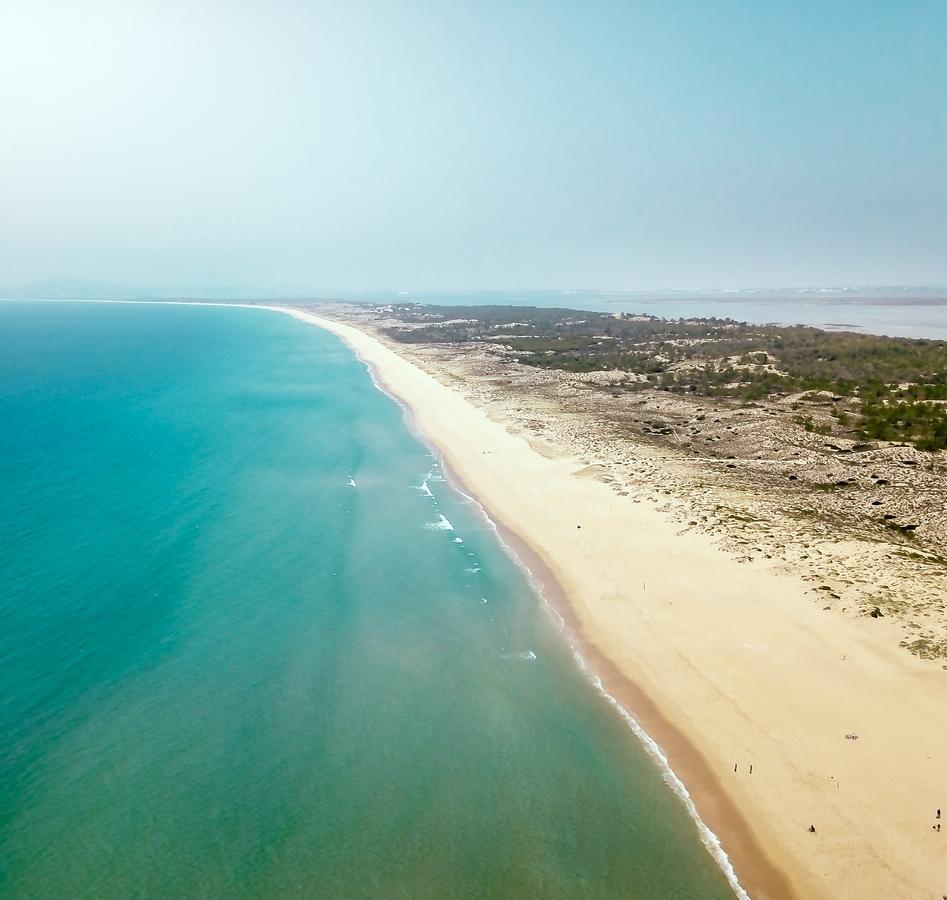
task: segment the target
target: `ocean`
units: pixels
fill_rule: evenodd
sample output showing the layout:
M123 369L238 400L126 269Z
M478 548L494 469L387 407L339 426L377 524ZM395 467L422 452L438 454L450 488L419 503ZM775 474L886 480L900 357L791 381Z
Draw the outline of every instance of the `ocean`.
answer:
M0 313L0 896L21 898L518 898L727 898L734 894L661 768L581 668L552 616L476 505L450 488L433 453L410 432L400 407L375 387L368 372L336 337L277 312L195 306L6 302Z

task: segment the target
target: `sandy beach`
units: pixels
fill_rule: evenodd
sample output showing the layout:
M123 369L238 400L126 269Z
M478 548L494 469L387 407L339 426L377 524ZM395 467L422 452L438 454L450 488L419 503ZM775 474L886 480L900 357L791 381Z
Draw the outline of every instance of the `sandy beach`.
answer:
M622 703L661 747L688 790L704 823L718 836L748 894L757 898L941 898L947 891L947 830L935 830L935 808L947 808L947 677L941 665L900 651L892 625L882 620L852 620L826 614L806 593L806 583L765 561L741 562L715 545L709 536L684 528L650 504L616 493L587 463L545 441L537 447L503 421L358 328L288 308L290 314L336 333L371 367L381 385L407 406L424 436L439 449L454 476L477 499L544 586L547 599L563 613L580 650L609 693Z

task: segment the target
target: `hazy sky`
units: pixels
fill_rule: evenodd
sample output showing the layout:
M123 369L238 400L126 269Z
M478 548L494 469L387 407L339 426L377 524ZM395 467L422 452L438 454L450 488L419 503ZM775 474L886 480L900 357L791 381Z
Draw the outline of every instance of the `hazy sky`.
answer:
M947 2L795 0L609 2L414 2L185 0L1 0L0 5L0 285L66 276L149 285L301 286L316 289L727 286L827 284L947 284Z

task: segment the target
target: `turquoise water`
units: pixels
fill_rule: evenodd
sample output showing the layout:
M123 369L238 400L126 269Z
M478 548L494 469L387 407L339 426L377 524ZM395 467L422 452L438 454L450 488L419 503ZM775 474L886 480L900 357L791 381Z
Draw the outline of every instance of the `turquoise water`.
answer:
M709 898L732 896L685 810L620 718L580 672L560 633L475 508L446 487L433 456L408 432L398 405L375 389L366 371L335 337L276 313L253 310L10 302L0 312L0 895L21 898Z

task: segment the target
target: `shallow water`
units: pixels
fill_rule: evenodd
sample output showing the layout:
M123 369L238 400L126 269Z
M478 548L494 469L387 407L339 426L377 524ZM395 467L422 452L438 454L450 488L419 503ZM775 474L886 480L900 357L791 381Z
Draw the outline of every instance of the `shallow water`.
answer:
M686 812L622 720L582 673L552 619L474 506L448 488L431 453L409 433L398 405L375 389L366 370L335 337L277 313L255 310L50 303L4 303L0 305L0 761L0 895L32 898L229 897L725 898L733 895Z

